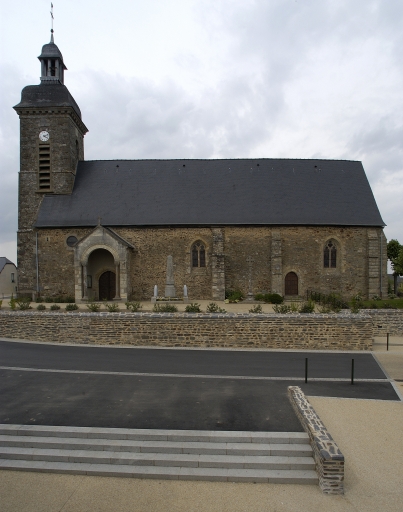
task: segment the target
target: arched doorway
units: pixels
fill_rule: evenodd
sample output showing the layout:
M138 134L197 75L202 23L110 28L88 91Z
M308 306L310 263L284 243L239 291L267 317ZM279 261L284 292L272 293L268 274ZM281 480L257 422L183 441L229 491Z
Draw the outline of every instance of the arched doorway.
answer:
M116 295L116 276L114 272L110 271L107 271L100 275L99 282L99 300L113 300Z
M296 273L294 272L289 272L285 277L285 295L298 295L298 277Z

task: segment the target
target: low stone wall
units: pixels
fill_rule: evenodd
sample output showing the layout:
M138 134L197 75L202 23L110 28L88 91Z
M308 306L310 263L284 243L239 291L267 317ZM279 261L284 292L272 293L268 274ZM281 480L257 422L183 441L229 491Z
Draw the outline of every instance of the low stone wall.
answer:
M291 314L287 315L273 314L254 315L250 314L129 313L49 312L25 311L0 311L0 336L11 338L64 343L71 342L93 344L122 344L143 346L226 347L244 347L294 349L329 349L370 350L372 346L372 321L370 316L363 314L356 315L336 314Z
M366 315L370 315L373 321L373 336L386 336L387 333L397 336L403 336L403 309L372 309L370 310L364 310Z
M325 494L344 494L344 457L333 439L300 388L296 386L290 386L288 389L288 396L296 414L310 439L319 480L320 487Z

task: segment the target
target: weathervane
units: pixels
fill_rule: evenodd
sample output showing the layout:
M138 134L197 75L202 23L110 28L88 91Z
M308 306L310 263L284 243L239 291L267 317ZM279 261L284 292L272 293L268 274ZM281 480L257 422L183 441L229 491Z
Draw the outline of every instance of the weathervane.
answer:
M53 26L53 22L54 18L53 13L53 3L51 3L51 12L50 10L51 18L51 43L54 43L54 39L53 35L54 31Z

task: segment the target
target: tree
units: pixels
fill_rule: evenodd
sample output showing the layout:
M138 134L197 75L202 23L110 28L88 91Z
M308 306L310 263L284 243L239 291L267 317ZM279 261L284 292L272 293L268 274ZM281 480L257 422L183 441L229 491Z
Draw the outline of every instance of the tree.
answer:
M392 267L393 271L394 281L394 293L397 294L397 279L399 275L403 275L403 246L397 240L393 239L388 242L387 247L387 254L388 258L391 262Z

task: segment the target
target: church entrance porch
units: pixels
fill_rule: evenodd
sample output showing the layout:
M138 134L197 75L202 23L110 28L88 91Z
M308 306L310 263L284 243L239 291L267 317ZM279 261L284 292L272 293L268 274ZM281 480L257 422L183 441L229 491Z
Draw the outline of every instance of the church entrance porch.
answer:
M116 274L111 271L106 271L100 276L99 281L99 300L114 300L116 293Z
M109 250L102 248L98 248L90 253L86 267L87 279L87 295L89 300L110 300L119 299L119 292L116 281L117 281L116 277L119 272L119 267L115 263L114 257Z
M76 302L92 300L128 300L128 280L130 261L130 253L134 250L133 246L124 240L111 229L98 225L93 231L78 242L75 247L74 263L75 267L75 292Z

